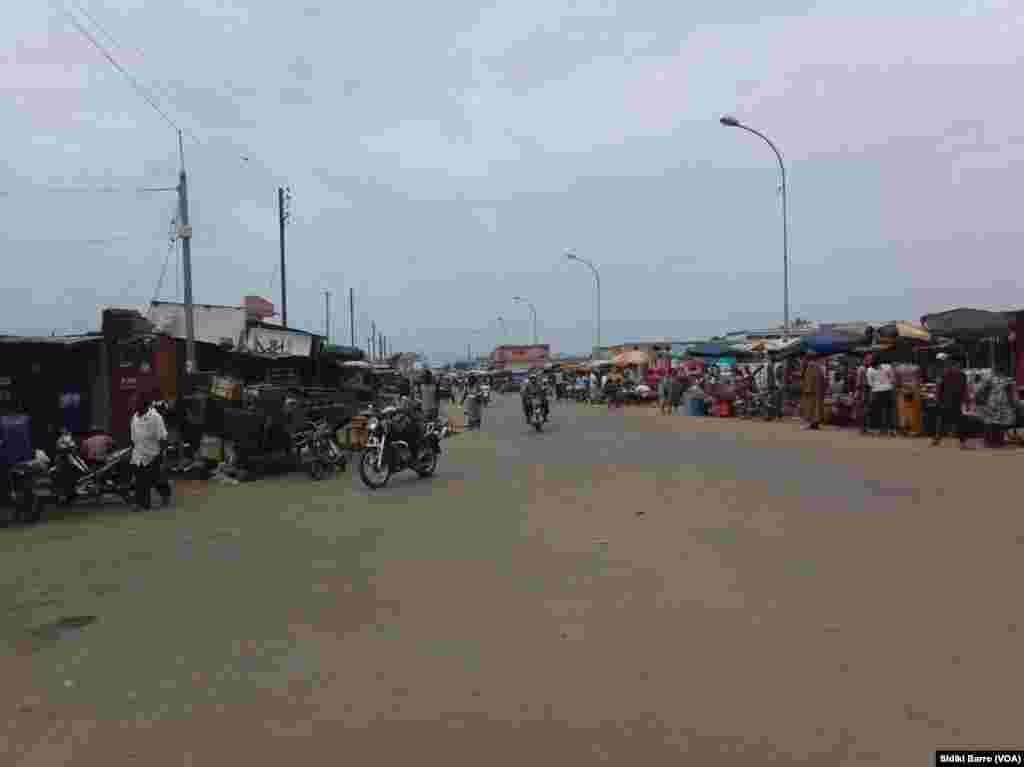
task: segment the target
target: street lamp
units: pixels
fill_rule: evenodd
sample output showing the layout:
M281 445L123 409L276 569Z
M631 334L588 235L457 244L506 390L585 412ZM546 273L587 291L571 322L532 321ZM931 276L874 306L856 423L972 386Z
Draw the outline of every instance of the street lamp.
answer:
M536 309L532 302L520 296L516 296L512 298L514 302L527 304L531 310L533 322L533 342L535 346L538 342L537 323L537 314Z
M596 337L595 354L600 353L601 343L601 286L599 273L597 268L592 262L577 255L572 249L566 251L566 258L571 261L576 261L588 266L593 273L596 283L596 322L595 331Z
M788 340L790 327L789 320L789 273L788 240L787 202L786 191L786 174L785 167L781 153L774 143L761 132L742 123L734 116L725 115L720 118L720 122L723 126L745 130L759 137L769 145L776 155L781 173L781 187L783 230L784 291L784 333Z
M502 316L498 316L497 319L502 331L502 343L508 343L508 335L507 324Z

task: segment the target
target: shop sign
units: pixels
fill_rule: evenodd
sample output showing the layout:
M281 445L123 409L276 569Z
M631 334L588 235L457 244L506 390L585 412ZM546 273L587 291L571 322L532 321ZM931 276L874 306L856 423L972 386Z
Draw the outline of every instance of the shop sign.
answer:
M246 344L247 350L256 355L276 357L284 356L307 357L311 355L312 347L312 336L287 331L256 327L249 330Z
M544 344L515 346L509 345L499 347L494 350L493 357L494 364L499 367L508 366L537 366L546 363L549 358L549 345Z

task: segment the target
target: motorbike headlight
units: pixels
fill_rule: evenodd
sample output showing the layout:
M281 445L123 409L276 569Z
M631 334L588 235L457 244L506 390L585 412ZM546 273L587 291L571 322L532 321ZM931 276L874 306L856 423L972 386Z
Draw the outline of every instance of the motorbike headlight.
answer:
M368 428L371 432L377 429L379 425L379 420L375 417L368 420Z

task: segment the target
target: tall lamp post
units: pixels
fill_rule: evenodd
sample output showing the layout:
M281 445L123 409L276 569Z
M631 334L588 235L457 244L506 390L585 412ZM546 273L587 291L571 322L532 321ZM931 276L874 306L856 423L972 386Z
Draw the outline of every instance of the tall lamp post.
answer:
M789 273L788 240L787 193L785 167L781 153L774 143L765 135L759 131L740 122L736 117L727 115L720 118L720 123L726 127L739 128L747 131L757 136L766 142L774 152L777 158L781 174L781 186L783 233L784 297L784 335L787 340L790 334L789 311Z
M537 325L537 312L533 303L523 297L515 296L512 300L518 303L524 303L528 305L532 312L533 326L533 343L535 346L538 342Z
M565 255L568 260L578 262L583 264L590 268L594 276L596 284L596 320L595 331L596 341L594 354L598 354L601 347L601 286L599 272L595 265L590 261L577 255L574 250L567 250Z

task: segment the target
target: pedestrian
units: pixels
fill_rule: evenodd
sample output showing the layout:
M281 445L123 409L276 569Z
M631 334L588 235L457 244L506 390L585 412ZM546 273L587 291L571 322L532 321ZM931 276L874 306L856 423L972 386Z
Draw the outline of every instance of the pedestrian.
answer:
M867 378L871 391L871 408L873 420L881 435L895 436L894 422L894 383L892 367L887 363L882 365L877 359L873 359L867 374Z
M674 415L676 411L680 406L687 387L687 382L681 371L675 375L671 376L669 396L670 398L670 409Z
M857 369L856 376L855 392L859 402L860 408L861 431L864 435L868 434L869 428L871 421L871 390L868 378L868 372L871 368L872 356L868 354L864 356L862 363Z
M810 354L807 359L802 377L801 400L801 416L804 422L803 429L818 430L824 418L824 402L827 385L822 364L818 360L816 355Z
M664 415L670 414L672 409L671 398L671 380L669 374L663 374L658 378L657 387L660 412Z
M421 397L423 412L425 417L430 420L436 420L439 416L439 406L437 394L437 388L432 374L430 370L425 370L420 388Z
M936 393L936 399L938 406L932 443L933 446L938 446L951 426L955 429L961 448L967 449L967 435L964 421L963 408L968 398L967 378L957 360L949 358L947 354L943 353L937 357L946 362L946 368L939 382Z
M133 446L131 460L135 476L135 511L142 511L151 509L151 493L154 486L162 497L164 507L170 504L172 491L169 483L162 473L162 456L168 437L164 418L154 409L152 396L147 393L136 394L134 402L134 414L131 421L130 432Z

